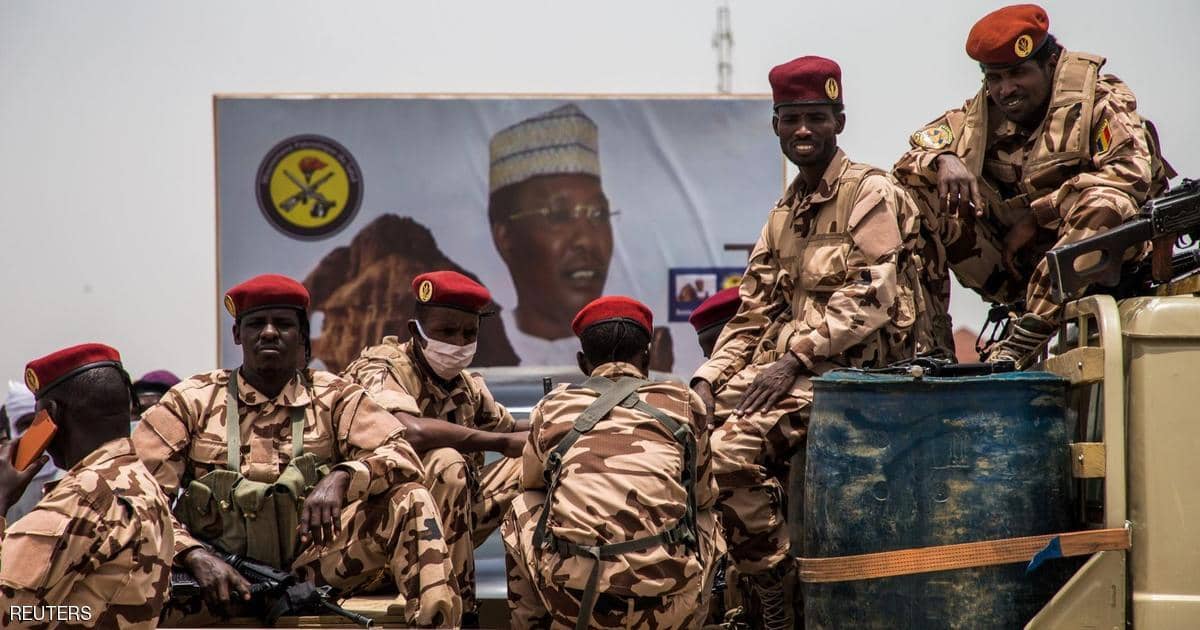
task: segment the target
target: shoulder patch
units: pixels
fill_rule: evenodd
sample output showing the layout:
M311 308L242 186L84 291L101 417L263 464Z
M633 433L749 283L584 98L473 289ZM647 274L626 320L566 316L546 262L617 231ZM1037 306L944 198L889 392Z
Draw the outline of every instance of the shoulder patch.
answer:
M1112 133L1109 126L1109 122L1106 118L1101 124L1094 134L1093 143L1093 153L1097 154L1106 152L1110 147L1112 142Z
M948 124L943 123L932 127L928 127L915 133L910 137L913 143L923 148L934 150L941 149L950 146L954 139L954 133Z

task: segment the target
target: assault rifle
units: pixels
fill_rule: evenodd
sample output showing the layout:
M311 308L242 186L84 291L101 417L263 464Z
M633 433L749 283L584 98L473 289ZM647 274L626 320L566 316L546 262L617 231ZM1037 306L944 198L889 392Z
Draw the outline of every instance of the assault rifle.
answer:
M1046 253L1054 299L1061 303L1078 297L1087 286L1093 284L1113 288L1122 286L1123 275L1128 276L1130 271L1123 263L1124 254L1130 248L1139 246L1147 240L1154 242L1149 272L1150 285L1163 284L1195 271L1196 267L1186 268L1200 260L1187 256L1179 257L1173 256L1174 245L1185 238L1194 242L1200 235L1200 180L1184 179L1180 185L1145 203L1136 218L1110 230L1084 240L1056 248ZM1080 259L1090 254L1094 261Z
M373 620L363 615L347 610L336 604L329 585L318 587L307 581L300 581L296 575L243 557L214 550L220 558L240 573L251 585L251 604L255 610L266 611L263 620L271 627L284 615L295 615L328 613L343 617L365 628L372 627ZM201 595L199 582L186 570L174 569L171 576L171 596L173 600L187 601Z

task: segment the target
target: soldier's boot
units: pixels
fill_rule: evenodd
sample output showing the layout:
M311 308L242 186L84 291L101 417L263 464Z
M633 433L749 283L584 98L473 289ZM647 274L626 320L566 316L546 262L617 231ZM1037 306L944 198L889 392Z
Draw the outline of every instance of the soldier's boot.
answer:
M1057 327L1034 313L1025 313L1011 325L1007 336L991 347L986 358L986 362L993 363L1004 361L1012 361L1018 369L1024 369L1033 363L1055 331Z
M747 580L756 600L757 608L757 621L756 627L762 630L792 630L795 626L795 615L786 592L784 575L778 570L773 570L764 573L747 576Z

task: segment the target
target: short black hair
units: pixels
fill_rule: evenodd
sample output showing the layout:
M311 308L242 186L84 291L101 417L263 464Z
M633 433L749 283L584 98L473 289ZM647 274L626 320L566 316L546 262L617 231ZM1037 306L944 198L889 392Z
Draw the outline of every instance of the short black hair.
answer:
M1036 52L1032 55L1031 59L1040 65L1044 65L1049 61L1050 57L1056 55L1062 51L1062 47L1057 42L1056 38L1051 34L1047 34L1046 38L1043 43Z
M584 354L593 367L612 362L632 362L638 354L647 350L650 343L650 336L641 326L629 321L617 319L597 323L584 330L580 336L581 345Z
M128 375L116 366L107 365L83 371L54 386L44 397L68 408L85 411L81 413L77 412L76 417L83 415L94 418L115 417L123 415L128 418L132 407L131 388Z

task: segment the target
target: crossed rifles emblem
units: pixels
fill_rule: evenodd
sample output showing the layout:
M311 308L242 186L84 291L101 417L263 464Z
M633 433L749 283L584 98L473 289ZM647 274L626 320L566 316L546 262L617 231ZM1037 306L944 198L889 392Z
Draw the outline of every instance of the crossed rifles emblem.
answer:
M313 181L313 176L316 172L325 168L327 164L315 157L309 156L300 160L299 168L303 176L303 181L284 168L283 173L300 190L279 204L279 208L284 212L289 212L299 204L312 202L313 206L310 212L313 218L323 218L336 206L336 202L323 195L318 189L336 174L331 170Z

